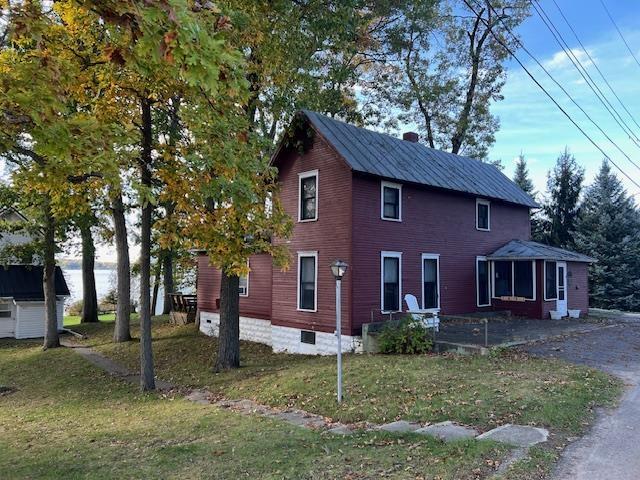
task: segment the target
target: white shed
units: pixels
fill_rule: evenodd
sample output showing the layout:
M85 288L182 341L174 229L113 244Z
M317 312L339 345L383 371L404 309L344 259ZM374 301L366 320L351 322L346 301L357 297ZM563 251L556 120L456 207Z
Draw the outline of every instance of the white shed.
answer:
M43 337L45 330L45 314L43 284L43 267L34 265L10 265L5 267L0 267L0 337L11 337L21 339ZM61 269L56 267L55 277L57 305L56 311L58 330L63 329L64 301L70 294Z

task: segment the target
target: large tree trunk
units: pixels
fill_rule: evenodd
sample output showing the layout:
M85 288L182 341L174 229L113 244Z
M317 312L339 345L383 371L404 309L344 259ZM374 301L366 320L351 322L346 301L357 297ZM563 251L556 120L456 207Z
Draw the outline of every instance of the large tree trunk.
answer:
M152 345L150 301L150 263L152 211L153 207L150 201L144 198L140 200L142 205L141 220L140 282L140 357L141 361L140 384L143 391L154 390L155 386ZM151 103L148 98L143 98L141 102L142 124L142 149L140 163L141 183L147 192L151 189L152 179L151 171L152 157L152 128Z
M156 264L154 274L154 280L152 298L150 312L153 317L157 309L157 303L159 291L160 283L161 283L160 278L162 271L162 262L160 258L156 259Z
M125 211L120 191L112 199L112 212L114 223L115 236L117 259L117 306L116 319L114 333L114 343L131 341L130 328L131 300L130 275L130 262L125 215Z
M164 291L163 308L163 314L168 315L171 310L171 303L170 294L173 293L174 288L173 271L173 250L165 250L163 258L163 287Z
M44 248L43 254L44 258L43 279L43 284L45 308L45 332L43 349L56 348L60 346L59 340L56 309L55 265L55 220L52 214L48 198L45 202L44 213L45 220L44 231Z
M81 318L81 322L98 322L98 309L96 288L94 266L95 268L95 248L90 225L81 225L80 231L82 240L82 271L83 293L83 305Z
M235 368L239 368L240 364L239 318L239 277L236 275L229 275L223 271L221 277L220 308L220 322L218 342L218 353L214 369L217 372L228 369Z

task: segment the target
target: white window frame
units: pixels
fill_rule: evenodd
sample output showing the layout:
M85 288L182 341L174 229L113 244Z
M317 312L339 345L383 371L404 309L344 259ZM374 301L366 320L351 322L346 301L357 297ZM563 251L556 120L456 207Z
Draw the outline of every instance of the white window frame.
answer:
M384 258L397 258L399 267L398 277L399 283L399 303L398 301L399 310L396 312L402 312L402 252L386 251L382 251L380 261L380 309L383 314L395 312L396 311L384 310Z
M475 217L476 229L479 231L491 231L491 202L488 200L477 198L476 200L475 213ZM487 210L488 211L487 218L488 228L480 228L478 220L479 220L479 208L478 210L479 205L485 205L488 207Z
M242 293L239 294L240 297L249 297L249 281L250 271L249 271L246 276L246 290L244 294ZM247 267L250 267L249 262L247 262Z
M296 279L297 287L297 299L296 306L297 311L308 312L316 313L318 309L318 251L299 251L298 254L297 277ZM314 280L314 309L306 309L300 308L301 280L300 276L301 270L301 258L305 257L315 257L314 267L315 265Z
M476 303L477 307L485 307L492 305L493 290L492 292L492 262L489 261L486 256L476 256ZM488 304L480 304L479 291L479 262L486 261L487 262L488 290Z
M303 223L317 221L319 214L319 171L316 169L310 171L302 172L298 174L298 210L298 222ZM315 214L314 218L306 219L302 219L302 180L311 177L315 177L316 189Z
M387 221L402 222L402 184L394 183L393 182L381 181L380 194L381 195L380 212L381 219ZM399 218L396 219L384 216L384 191L385 187L397 189L399 192L398 199L399 197L398 214Z
M494 299L499 299L503 298L495 295L495 277L494 266L496 261L506 261L511 263L511 272L512 276L511 281L511 296L515 296L515 261L528 261L532 264L533 296L532 298L526 298L525 296L525 301L536 301L537 297L537 290L536 285L537 281L536 266L536 261L524 259L519 260L510 259L512 260L495 260L491 261L491 297Z
M544 301L558 301L558 271L557 273L558 265L558 261L554 260L544 260L543 273L543 295ZM554 262L556 266L556 286L555 284L556 293L555 298L547 298L547 290L546 286L547 282L547 278L546 274L547 268L547 263ZM565 296L566 298L566 291Z
M440 254L426 253L422 253L421 258L421 287L422 305L422 309L428 309L425 307L424 288L424 260L430 259L431 260L436 260L437 280L437 307L429 307L429 310L440 310L440 280L441 282L440 273Z

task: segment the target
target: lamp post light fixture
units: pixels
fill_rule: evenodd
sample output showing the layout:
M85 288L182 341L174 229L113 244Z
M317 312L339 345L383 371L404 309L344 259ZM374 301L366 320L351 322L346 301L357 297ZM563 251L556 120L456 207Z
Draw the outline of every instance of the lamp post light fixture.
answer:
M342 363L341 340L341 281L348 268L348 264L341 260L335 260L331 265L332 272L336 281L336 326L337 348L337 399L338 403L342 403Z

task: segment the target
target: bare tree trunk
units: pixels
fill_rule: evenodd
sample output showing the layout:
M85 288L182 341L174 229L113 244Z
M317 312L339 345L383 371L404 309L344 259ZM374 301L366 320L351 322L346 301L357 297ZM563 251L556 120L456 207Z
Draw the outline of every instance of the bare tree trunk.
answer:
M131 280L129 251L128 244L124 205L122 199L121 192L118 191L112 201L112 212L114 224L117 258L117 306L116 319L114 333L114 343L131 341L130 328L131 300L131 289L130 284Z
M80 230L82 241L82 271L83 293L83 300L81 322L85 323L92 322L98 322L98 309L96 288L94 266L95 268L95 248L90 225L83 222Z
M173 250L166 250L163 259L163 287L164 291L163 308L163 314L169 314L171 310L171 302L170 295L174 290L173 267Z
M239 277L236 275L230 275L223 271L221 277L220 312L220 322L218 342L218 353L214 369L217 372L228 369L239 368L240 364L239 319Z
M142 206L141 219L140 281L140 357L141 361L140 384L143 391L154 390L155 386L152 345L150 302L150 275L151 227L153 205L144 197L141 201ZM148 98L142 98L141 103L142 125L142 149L140 163L141 184L147 191L151 189L152 179L151 171L152 155L152 128L151 103Z
M151 316L154 316L157 308L157 303L160 283L160 277L162 273L162 262L159 257L156 261L154 276L154 281L151 306L150 312Z
M44 251L43 285L45 308L45 332L43 350L60 347L58 331L56 305L55 268L55 220L51 211L49 200L46 198L44 209Z

